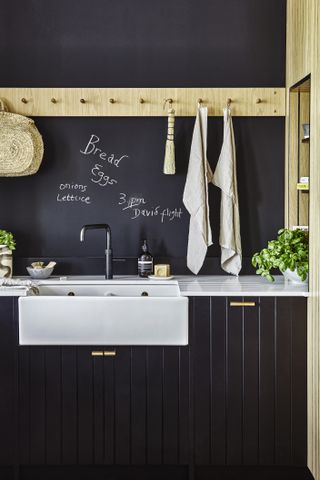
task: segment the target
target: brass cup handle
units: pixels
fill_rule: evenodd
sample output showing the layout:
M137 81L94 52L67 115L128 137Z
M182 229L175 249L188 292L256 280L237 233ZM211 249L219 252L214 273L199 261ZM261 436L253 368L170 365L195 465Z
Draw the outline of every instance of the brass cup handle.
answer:
M116 356L116 351L104 351L103 354L105 356L112 357Z
M255 307L256 305L256 303L254 302L247 302L231 301L230 303L230 307Z
M108 351L92 351L91 354L92 357L101 357L105 356L112 357L116 356L116 351L112 350Z

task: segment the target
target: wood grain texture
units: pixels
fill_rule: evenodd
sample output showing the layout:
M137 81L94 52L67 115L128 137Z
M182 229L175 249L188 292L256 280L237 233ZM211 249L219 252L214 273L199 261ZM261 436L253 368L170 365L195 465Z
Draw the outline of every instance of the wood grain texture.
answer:
M318 134L320 127L320 5L318 0L287 0L287 88L289 88L306 76L311 74L311 96L310 119L311 126L310 149L310 191L309 195L310 207L310 217L309 221L310 233L310 271L309 280L310 296L308 302L308 433L308 465L316 480L320 480L320 353L319 349L320 337L319 323L320 303L319 281L320 275L320 266L319 262L320 248L319 240L320 236L320 221L319 216L320 194L320 139ZM288 210L285 218L288 218Z
M0 95L6 102L10 111L28 116L117 116L130 117L149 116L154 117L167 115L169 102L164 109L164 103L166 99L172 99L172 106L177 116L194 116L199 99L207 106L210 116L221 116L229 98L232 100L231 107L234 116L285 116L285 88L0 88Z
M287 126L287 149L286 176L287 181L286 194L286 198L287 224L291 227L297 225L309 225L309 192L297 190L297 182L300 182L300 177L309 177L310 173L310 167L309 156L310 158L309 142L303 142L304 135L303 130L303 124L310 123L310 93L305 91L305 83L311 83L308 81L303 83L300 87L288 91L288 113Z
M287 134L287 156L288 160L286 163L286 172L285 176L286 182L286 202L287 200L286 208L287 216L286 223L291 227L294 225L298 225L298 195L297 190L299 155L299 141L298 137L299 121L299 95L296 93L288 92L288 103L290 111L290 123L288 116L288 121L286 122Z
M302 125L310 122L310 93L306 92L300 92L300 104L299 127L299 177L309 177L310 171L310 164L309 160L310 154L310 143L303 143L302 140L304 137L303 129ZM298 225L309 225L309 194L303 191L299 191L299 212Z

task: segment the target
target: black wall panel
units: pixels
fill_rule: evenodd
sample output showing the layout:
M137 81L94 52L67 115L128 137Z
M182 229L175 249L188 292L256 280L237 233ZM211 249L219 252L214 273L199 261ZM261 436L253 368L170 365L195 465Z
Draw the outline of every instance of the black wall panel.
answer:
M152 2L145 0L92 0L61 0L53 3L48 0L35 0L28 2L0 0L0 42L1 86L217 86L283 86L285 69L285 0L187 0ZM99 235L92 234L84 246L79 243L79 227L86 222L109 222L113 228L116 256L127 257L136 256L141 237L148 236L153 255L174 259L185 258L189 217L182 205L182 195L188 161L194 119L176 119L177 176L173 177L163 176L162 169L166 131L166 119L38 118L36 122L43 135L45 143L45 157L39 173L33 177L16 179L0 179L0 205L0 227L14 231L18 241L15 266L15 274L25 273L26 257L57 257L60 265L71 257L83 258L102 254L103 242ZM249 257L269 240L283 224L284 119L280 118L234 118L238 160L238 177L244 257ZM130 156L130 167L122 170L117 187L113 189L102 189L91 183L89 166L79 152L92 134L99 134L107 152L125 153ZM156 219L142 218L132 221L118 208L119 194L124 190L130 195L146 196L150 205L182 209L182 219L162 224ZM56 203L56 196L61 182L86 182L93 204L85 206ZM213 168L217 162L222 140L222 117L209 120L208 157ZM219 191L211 187L210 201L214 246L209 249L208 256L217 258L219 254ZM82 268L72 259L61 273L79 273ZM206 273L221 273L212 264ZM108 174L113 174L115 169L109 166Z

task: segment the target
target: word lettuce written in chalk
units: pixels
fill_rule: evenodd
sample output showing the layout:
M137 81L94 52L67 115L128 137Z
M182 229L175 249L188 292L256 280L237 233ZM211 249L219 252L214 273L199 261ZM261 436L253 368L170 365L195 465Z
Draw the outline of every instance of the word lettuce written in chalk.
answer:
M100 144L100 139L96 134L92 134L87 144L83 150L80 149L80 153L84 155L90 155L98 157L102 160L107 162L107 163L116 167L120 167L120 162L125 158L129 158L129 155L122 155L117 158L114 153L109 154L104 151L100 148L97 147L97 144Z
M162 224L166 221L170 222L174 220L181 219L183 212L181 208L176 207L172 209L167 207L164 208L159 205L153 207L149 207L147 201L141 196L137 195L133 195L129 196L125 193L121 192L119 200L117 204L121 206L121 211L130 211L130 219L134 220L140 217L158 217Z

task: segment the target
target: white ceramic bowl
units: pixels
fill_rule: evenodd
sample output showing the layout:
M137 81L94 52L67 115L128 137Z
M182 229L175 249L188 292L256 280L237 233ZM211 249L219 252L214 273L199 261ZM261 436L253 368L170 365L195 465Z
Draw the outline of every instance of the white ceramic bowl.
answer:
M49 278L53 271L54 267L46 268L40 268L26 267L27 270L30 276L34 279L45 279Z
M286 280L293 282L291 283L306 284L308 281L308 275L305 281L302 281L296 270L294 271L288 269L284 271L283 274Z

